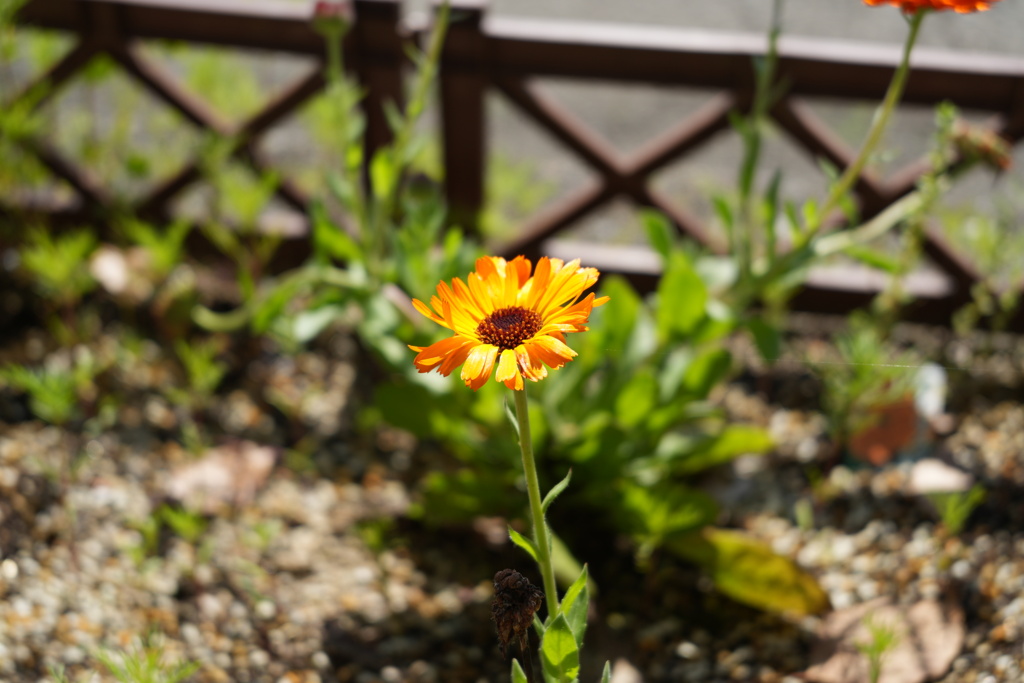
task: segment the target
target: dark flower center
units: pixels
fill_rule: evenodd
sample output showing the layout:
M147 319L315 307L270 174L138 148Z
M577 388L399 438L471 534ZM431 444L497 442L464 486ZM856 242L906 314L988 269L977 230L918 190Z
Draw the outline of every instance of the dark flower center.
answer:
M534 311L516 306L496 310L479 323L476 332L481 341L504 350L514 349L524 341L532 337L542 327L542 320L540 315Z

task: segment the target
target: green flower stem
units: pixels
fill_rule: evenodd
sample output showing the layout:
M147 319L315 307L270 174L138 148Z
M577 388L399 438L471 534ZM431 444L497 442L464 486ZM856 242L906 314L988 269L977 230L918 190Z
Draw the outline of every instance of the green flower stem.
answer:
M918 36L921 25L928 10L919 10L908 18L909 33L905 43L901 61L894 75L884 99L874 118L870 129L857 157L847 168L831 190L817 215L814 225L808 226L813 232L819 228L822 222L848 192L859 177L867 162L881 141L893 113L902 96L910 69L910 57Z
M532 444L526 390L514 390L520 444L527 487L537 555L537 559L541 572L549 616L555 615L559 608L559 603L550 549L551 545L542 507L542 500Z

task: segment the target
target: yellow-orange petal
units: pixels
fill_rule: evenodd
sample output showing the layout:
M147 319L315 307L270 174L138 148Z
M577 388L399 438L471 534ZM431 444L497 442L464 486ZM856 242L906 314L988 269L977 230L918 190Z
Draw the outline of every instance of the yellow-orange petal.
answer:
M479 343L474 340L466 340L466 343L452 351L448 355L437 368L438 372L444 376L450 375L453 370L464 363L472 349Z
M517 371L512 377L504 382L505 386L513 390L522 390L524 387L524 383L522 375Z
M511 271L516 273L517 287L521 287L529 280L532 267L531 261L524 256L521 255L514 258L509 264Z
M532 355L541 360L551 368L559 368L578 354L552 335L533 338L526 345Z
M457 336L453 336L441 340L427 347L409 347L419 351L414 360L414 364L419 372L428 372L439 365L451 354L467 343L471 344L476 342Z
M533 359L524 345L518 345L515 350L518 365L523 375L532 381L536 382L547 376L547 369L538 357Z
M516 362L516 356L514 350L502 350L499 357L497 370L495 376L495 380L499 382L506 382L518 374L518 370Z
M414 298L412 301L414 308L420 313L429 319L442 326L448 327L446 321L429 308L421 301Z
M461 373L461 379L475 391L485 384L491 374L499 349L495 346L487 344L478 344L469 352Z

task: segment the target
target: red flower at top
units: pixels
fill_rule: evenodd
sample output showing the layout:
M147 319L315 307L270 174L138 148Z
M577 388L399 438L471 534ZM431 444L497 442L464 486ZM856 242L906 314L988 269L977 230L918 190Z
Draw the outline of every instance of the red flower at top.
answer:
M874 6L886 4L900 7L904 12L911 14L921 10L929 9L938 11L953 10L958 13L970 13L988 10L990 6L1000 0L863 0L868 5Z

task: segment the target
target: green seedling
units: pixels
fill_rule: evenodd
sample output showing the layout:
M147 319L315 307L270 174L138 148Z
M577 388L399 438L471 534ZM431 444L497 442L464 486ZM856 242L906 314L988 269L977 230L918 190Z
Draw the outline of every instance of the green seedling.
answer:
M161 638L153 635L131 649L119 651L104 649L96 650L93 655L99 662L120 683L181 683L193 675L201 666L196 662L168 662Z
M959 536L971 514L983 502L988 494L982 484L977 484L967 491L929 494L929 498L937 508L941 517L944 529L949 536Z
M864 623L870 634L870 640L866 643L857 644L857 649L868 659L870 683L878 683L880 676L885 656L898 645L901 639L898 631L895 626L877 621L873 616L869 616Z

